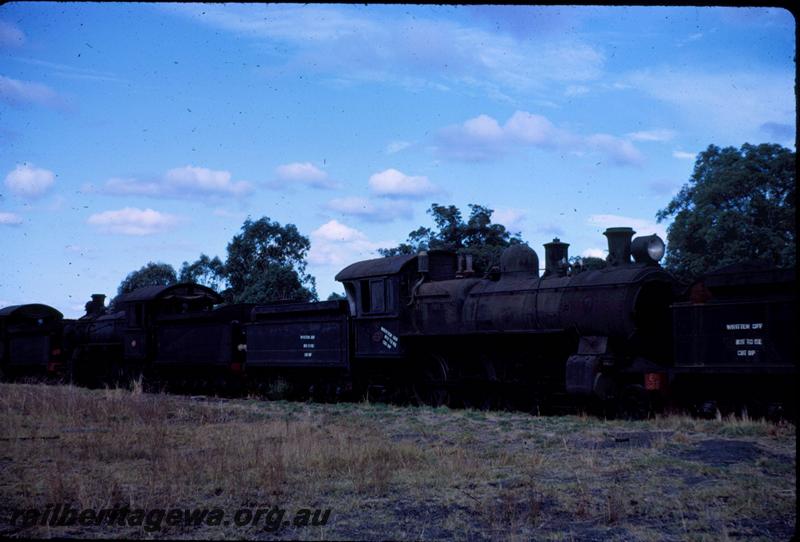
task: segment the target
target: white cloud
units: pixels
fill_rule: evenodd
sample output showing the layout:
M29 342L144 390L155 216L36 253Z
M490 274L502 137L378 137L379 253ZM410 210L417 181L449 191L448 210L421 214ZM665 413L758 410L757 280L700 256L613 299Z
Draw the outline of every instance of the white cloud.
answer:
M545 117L543 116L522 111L516 111L508 120L505 124L505 135L511 139L529 144L541 146L552 146L560 142L574 138L566 132L558 129Z
M511 208L495 208L492 217L492 223L504 225L509 232L514 233L519 232L527 217L527 212L521 209Z
M0 100L1 100L15 107L20 107L31 104L36 105L59 109L65 109L67 106L67 101L55 91L49 87L43 84L18 80L10 78L0 75Z
M482 140L493 141L502 138L504 134L497 121L488 115L482 114L475 118L465 121L462 126L462 130L466 136L478 140Z
M673 151L672 156L677 159L694 161L698 153L696 153L681 151L675 150L677 151Z
M83 255L84 253L93 250L90 248L81 246L79 245L69 244L64 246L64 251L71 253L75 253Z
M683 46L691 43L701 39L705 36L702 32L697 32L699 33L694 33L683 38L676 39L676 46L679 47L683 47Z
M626 134L628 138L634 141L653 141L658 142L669 141L675 137L675 131L667 129L655 129L653 130L639 131Z
M115 178L108 179L102 192L115 195L148 196L156 197L164 194L164 184L154 181L140 181L134 178Z
M395 220L399 218L411 218L413 212L411 204L406 200L399 199L377 200L361 197L345 197L330 200L325 206L329 209L338 212L344 215L358 217L373 222L387 222Z
M360 260L376 257L376 250L383 246L391 246L392 242L380 243L371 242L363 232L334 220L331 220L310 233L311 247L308 258L309 263L313 265L331 265L342 266Z
M568 97L573 97L583 95L589 93L590 88L583 85L568 85L565 90L564 94Z
M626 77L627 83L657 99L673 106L675 114L700 127L711 137L716 133L721 137L737 142L757 136L762 124L769 121L794 125L796 110L794 71L778 72L758 71L724 72L716 73L708 71L694 72L667 66L633 73Z
M26 42L25 34L16 26L11 23L4 21L0 21L0 48L8 47L9 48L14 48L22 46Z
M475 161L495 159L512 150L532 146L545 149L579 153L599 153L619 165L639 165L644 162L644 157L636 147L628 140L607 134L600 133L583 136L557 127L544 116L523 111L516 111L502 126L492 117L482 114L459 125L448 126L440 131L437 136L438 144L436 150L445 157L458 160Z
M212 210L212 215L220 218L233 219L239 221L243 221L247 217L247 213L242 212L234 211L224 208L216 208Z
M174 168L166 172L165 179L170 186L177 190L188 190L211 194L227 194L235 196L242 196L252 191L252 185L245 181L232 182L231 173L223 170L219 171L206 168L187 165L179 168Z
M87 219L87 223L97 227L103 232L140 236L165 232L173 228L179 221L178 217L166 213L162 213L149 208L145 210L127 207L119 210L111 210L93 214Z
M412 143L404 141L393 141L386 146L385 153L388 154L395 154L404 150L412 145Z
M636 231L635 236L645 236L655 233L665 241L667 237L666 226L651 220L610 214L598 214L590 216L587 220L587 224L598 227L603 231L607 228L614 227L631 227Z
M18 215L14 213L0 212L0 225L19 225L23 222L22 218Z
M374 174L369 178L369 185L372 192L379 196L415 199L436 193L440 190L436 186L432 184L426 176L409 176L395 169L391 168Z
M588 248L581 253L581 257L593 257L605 259L607 253L607 249L593 248Z
M297 162L277 166L276 171L277 179L282 182L296 182L308 185L317 188L334 188L339 185L331 180L326 172L307 162L302 163Z
M50 62L32 58L19 57L14 60L42 68L44 68L55 76L62 78L95 81L126 83L126 80L118 77L112 72L104 71L100 71L84 67L80 67L67 64Z
M315 238L327 241L338 242L347 242L362 241L367 238L363 233L353 228L347 226L335 220L331 220L312 232Z
M15 169L8 173L5 178L5 184L13 194L21 197L34 198L41 196L55 183L55 174L51 171L41 168L37 168L31 164L23 164L17 165Z
M507 91L545 91L551 83L580 82L600 78L606 59L599 50L568 32L552 35L528 34L517 36L482 29L465 21L458 22L422 16L367 17L359 6L265 6L261 9L227 5L171 6L167 10L251 39L282 44L288 52L285 57L288 67L297 67L333 77L340 84L383 82L414 89L436 89L446 93L450 87L466 85L496 99L506 99ZM272 74L286 69L277 67Z
M233 181L231 172L223 170L212 170L207 168L188 165L187 166L170 169L159 179L143 181L135 178L112 178L107 180L100 192L105 194L123 196L174 197L172 198L215 197L232 196L238 198L245 196L251 193L254 189L252 183L245 181Z
M642 163L644 159L642 154L635 147L631 142L606 134L595 134L585 138L585 146L589 149L597 151L605 155L618 165L637 165Z
M540 224L536 229L538 233L560 237L564 235L564 230L562 226L550 223Z

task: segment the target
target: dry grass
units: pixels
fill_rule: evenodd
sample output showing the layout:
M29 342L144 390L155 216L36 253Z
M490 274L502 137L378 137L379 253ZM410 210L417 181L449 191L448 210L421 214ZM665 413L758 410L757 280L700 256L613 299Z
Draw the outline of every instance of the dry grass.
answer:
M789 539L795 524L795 426L748 419L699 420L674 415L645 422L602 421L588 417L538 417L516 413L400 407L370 403L333 405L247 400L204 400L142 393L141 385L128 390L87 390L70 386L0 385L0 535L48 537L54 536L363 539L615 539L620 540ZM54 527L9 525L12 511L68 502L78 508L109 508L116 505L134 508L220 507L232 514L238 507L280 506L291 513L302 508L332 509L328 525L266 532L260 527L232 526L169 527L151 532L140 526Z

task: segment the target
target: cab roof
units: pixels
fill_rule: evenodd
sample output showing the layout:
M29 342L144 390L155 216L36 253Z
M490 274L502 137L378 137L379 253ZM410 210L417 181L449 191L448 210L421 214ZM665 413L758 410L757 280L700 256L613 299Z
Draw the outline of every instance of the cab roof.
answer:
M343 269L335 276L335 280L342 282L343 281L369 277L390 275L398 273L408 264L417 258L417 254L405 254L362 261L354 263Z
M180 298L185 299L195 299L208 298L215 304L223 302L222 296L210 288L196 283L179 283L167 286L148 286L140 288L119 297L117 303L126 303L144 301L152 301L158 299Z
M27 318L54 318L59 319L63 318L63 314L56 309L50 306L42 304L24 304L20 305L8 306L0 309L0 318L18 317Z

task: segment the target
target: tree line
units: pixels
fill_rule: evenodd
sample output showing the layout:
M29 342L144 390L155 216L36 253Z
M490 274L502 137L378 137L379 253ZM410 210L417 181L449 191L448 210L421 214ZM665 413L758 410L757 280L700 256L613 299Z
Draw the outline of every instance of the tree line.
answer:
M168 263L150 262L138 270L129 273L118 287L117 296L124 294L144 286L168 285L180 282L195 282L208 286L221 293L226 303L258 303L314 301L318 298L314 279L306 270L306 258L310 245L309 238L301 234L294 224L281 225L265 216L257 220L246 219L237 235L228 243L226 260L201 254L195 262L184 262L178 272Z
M710 146L698 155L690 179L656 216L659 222L672 217L674 222L668 227L667 252L664 266L682 281L689 282L706 272L731 263L753 261L772 266L793 267L796 261L795 190L796 180L795 152L776 144L744 145L739 148ZM306 257L311 243L293 224L282 225L265 216L257 220L246 219L240 231L228 244L225 260L201 254L195 262L184 262L178 272L170 264L151 262L127 275L118 288L118 295L149 285L167 285L179 282L198 282L219 291L227 303L304 302L318 300L314 278L307 271ZM520 234L492 221L493 210L483 205L470 204L467 219L456 206L433 203L428 211L434 226L421 226L408 234L406 241L397 246L377 250L382 257L416 253L422 250L445 249L472 255L476 273L487 273L498 261L503 248L524 242ZM577 271L605 267L605 259L572 257L569 261ZM328 298L341 298L338 293Z

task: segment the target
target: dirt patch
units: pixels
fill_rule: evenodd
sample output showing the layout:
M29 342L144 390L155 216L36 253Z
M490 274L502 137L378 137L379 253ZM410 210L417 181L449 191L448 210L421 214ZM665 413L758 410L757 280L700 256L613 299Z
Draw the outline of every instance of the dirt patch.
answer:
M576 448L595 449L620 448L635 448L650 447L661 445L673 435L675 431L632 431L630 432L620 432L608 435L601 438L591 438L587 439L579 436L569 439L570 444Z
M697 461L718 467L722 467L736 463L754 463L761 458L768 457L786 461L794 461L789 457L772 453L761 448L757 443L750 441L722 439L711 439L695 442L692 447L676 449L674 456L691 461Z

